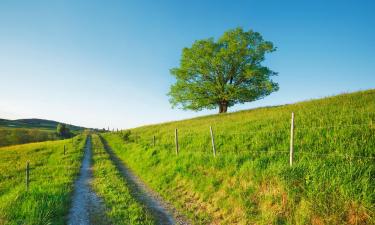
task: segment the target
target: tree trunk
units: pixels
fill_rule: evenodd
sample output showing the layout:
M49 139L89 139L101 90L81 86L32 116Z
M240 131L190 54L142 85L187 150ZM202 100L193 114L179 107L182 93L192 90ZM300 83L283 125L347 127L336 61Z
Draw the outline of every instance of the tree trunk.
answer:
M219 113L226 113L227 111L228 106L228 102L224 100L225 101L220 102L219 105Z

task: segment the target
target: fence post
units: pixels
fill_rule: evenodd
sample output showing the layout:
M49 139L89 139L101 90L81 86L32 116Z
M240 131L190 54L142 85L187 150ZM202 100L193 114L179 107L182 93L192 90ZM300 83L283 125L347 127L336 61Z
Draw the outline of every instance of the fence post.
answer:
M64 144L64 156L66 153L66 146Z
M153 135L153 145L155 148L155 141L156 143L155 136L155 135Z
M213 152L214 157L216 157L216 151L214 139L214 134L213 133L212 126L210 126L210 131L212 144Z
M176 150L176 154L177 156L179 152L178 137L178 132L176 127L175 132L175 140Z
M27 162L26 169L26 189L28 192L29 188L29 162Z
M291 117L291 127L290 142L290 166L292 166L293 162L294 146L294 112L292 112Z

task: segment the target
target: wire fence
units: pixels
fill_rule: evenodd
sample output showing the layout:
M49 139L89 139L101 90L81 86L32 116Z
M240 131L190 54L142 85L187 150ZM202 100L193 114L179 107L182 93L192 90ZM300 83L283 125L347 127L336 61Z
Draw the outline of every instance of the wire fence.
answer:
M171 150L175 149L177 155L184 151L184 148L189 149L185 152L203 154L201 153L223 156L230 153L238 154L265 153L272 153L289 154L291 166L295 154L307 156L328 156L337 157L350 160L355 159L375 159L374 153L375 147L375 129L373 121L375 114L367 114L366 118L350 117L336 117L335 121L340 120L339 124L333 125L315 125L309 126L305 124L300 126L294 122L294 113L289 126L286 121L282 126L274 126L267 124L263 124L253 127L254 131L248 128L238 129L238 124L233 125L236 129L228 130L221 126L213 127L215 131L211 134L208 126L206 133L201 130L187 129L176 130L171 132L156 130L154 135L147 135L143 133L137 132L132 133L133 142L149 147L156 147L160 146L157 150ZM359 134L363 134L365 131L369 131L365 134L370 134L370 139L366 141L362 141L359 145L366 147L374 148L366 152L359 153L357 148L357 152L345 153L336 150L325 153L327 146L322 146L328 143L343 146L354 143L358 145L361 140L357 140L355 136L345 135L346 128L353 128L353 130L360 130ZM317 152L307 151L302 150L306 144L313 144L322 149ZM244 143L230 143L233 139L242 141ZM353 121L361 121L361 123L347 124ZM275 138L275 140L263 140L269 137ZM335 132L342 132L337 135L335 137ZM278 146L273 146L275 141ZM318 124L324 124L321 120Z

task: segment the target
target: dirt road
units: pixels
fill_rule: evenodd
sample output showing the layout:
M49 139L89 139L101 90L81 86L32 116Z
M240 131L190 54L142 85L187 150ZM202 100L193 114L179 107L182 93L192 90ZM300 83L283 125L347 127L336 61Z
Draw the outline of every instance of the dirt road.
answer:
M90 135L87 139L85 147L85 151L80 171L80 174L74 185L74 191L72 201L72 205L68 217L68 225L78 225L101 224L109 224L106 219L104 212L103 207L100 200L95 193L91 190L90 183L92 178L91 163L92 154L91 145L91 138Z
M157 224L168 225L175 224L186 225L191 224L182 216L170 205L165 202L159 195L148 188L138 177L134 175L132 171L116 156L103 138L101 138L106 150L110 156L111 160L113 161L117 168L121 173L126 181L134 197L146 207L150 212L153 216Z

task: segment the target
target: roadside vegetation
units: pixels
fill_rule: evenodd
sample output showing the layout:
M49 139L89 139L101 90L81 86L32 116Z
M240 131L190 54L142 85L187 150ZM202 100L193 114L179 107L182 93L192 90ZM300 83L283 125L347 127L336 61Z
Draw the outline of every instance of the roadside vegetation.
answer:
M86 137L85 135L79 135L72 139L20 145L0 148L0 224L8 224L12 225L25 224L31 225L56 224L66 224L65 218L68 213L71 193L73 189L73 183L79 171L83 154ZM25 181L25 171L27 162L30 162L30 178L29 189L27 192ZM66 152L64 156L64 144L66 148Z
M262 108L234 113L202 117L193 119L136 128L128 131L104 134L103 136L115 153L122 160L153 189L158 192L180 211L185 213L196 224L375 224L375 218L375 123L375 90L358 92L282 106ZM290 120L292 111L295 113L295 153L293 166L289 165ZM209 130L209 126L213 127L217 152L217 156L213 157ZM175 153L174 129L178 127L179 143L179 155ZM155 135L155 147L152 141Z
M139 225L154 224L152 217L145 209L145 208L136 201L132 195L127 183L111 160L109 155L106 151L102 142L99 136L95 134L92 135L93 167L93 180L92 184L94 190L103 201L107 210L107 217L111 220L111 224L122 224L126 225L130 224Z

